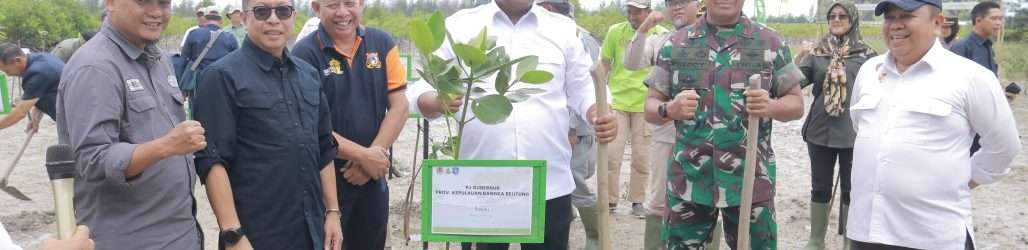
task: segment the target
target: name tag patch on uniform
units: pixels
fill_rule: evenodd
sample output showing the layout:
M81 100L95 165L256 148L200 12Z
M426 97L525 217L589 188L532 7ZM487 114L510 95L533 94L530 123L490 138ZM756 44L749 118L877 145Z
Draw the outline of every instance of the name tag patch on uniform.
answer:
M377 52L369 52L367 53L366 54L366 67L369 69L377 69L381 68L381 62L380 60Z
M173 75L169 75L168 78L168 82L171 87L178 88L179 86L178 81L177 83L177 78Z
M139 79L130 79L125 81L126 87L130 92L140 91L144 89L143 85Z

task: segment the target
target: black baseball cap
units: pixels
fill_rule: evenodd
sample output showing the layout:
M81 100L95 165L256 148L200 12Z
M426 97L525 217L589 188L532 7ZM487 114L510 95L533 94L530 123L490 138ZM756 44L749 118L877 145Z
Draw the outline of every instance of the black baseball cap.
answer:
M893 5L905 11L912 12L924 5L931 5L942 9L942 5L941 0L883 0L877 4L874 11L876 16L880 16L885 13L888 9L889 5Z
M1011 82L1010 84L1006 86L1005 91L1005 92L1010 93L1016 94L1020 94L1022 90L1016 83Z

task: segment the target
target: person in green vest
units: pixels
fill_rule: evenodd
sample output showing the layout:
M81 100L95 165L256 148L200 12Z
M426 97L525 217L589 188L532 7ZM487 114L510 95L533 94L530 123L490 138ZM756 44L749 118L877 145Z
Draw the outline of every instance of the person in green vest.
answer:
M620 195L620 172L626 144L631 141L632 150L631 171L628 194L628 199L632 204L631 214L642 219L646 213L642 205L645 198L650 170L649 162L650 133L643 112L648 88L643 82L649 72L649 69L633 70L626 69L623 59L627 45L635 36L636 31L651 12L650 0L627 0L625 4L627 21L612 25L608 30L602 44L601 53L601 64L608 72L608 85L613 97L611 105L616 114L618 126L623 128L610 145L607 159L599 159L608 161L608 179L610 184L608 192L609 207L613 212L617 207ZM666 28L658 26L651 28L648 35L655 36L669 32Z
M66 39L58 43L49 53L59 58L61 61L66 63L71 57L74 53L80 47L93 37L98 31L81 31L79 37ZM105 10L100 17L100 22L103 23L107 15Z

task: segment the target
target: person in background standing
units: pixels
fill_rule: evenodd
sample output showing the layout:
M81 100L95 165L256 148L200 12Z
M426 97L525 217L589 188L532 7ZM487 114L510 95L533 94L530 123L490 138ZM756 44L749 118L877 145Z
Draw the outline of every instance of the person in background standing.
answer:
M650 152L650 160L651 170L648 181L648 188L644 205L648 213L645 217L644 244L644 249L649 250L662 249L661 230L666 207L667 193L667 172L676 135L676 131L672 121L659 125L649 124L652 134L652 142ZM698 20L699 0L665 0L667 8L666 13L652 12L636 31L635 36L626 48L624 59L625 68L632 70L642 70L654 65L658 50L670 39L671 32L656 36L648 36L650 30L668 16L676 30L684 29ZM720 225L716 227L713 245L717 245Z
M572 157L571 162L572 176L575 182L575 188L571 195L572 205L576 208L584 230L586 240L584 250L597 250L599 246L598 218L597 214L596 193L586 182L595 175L596 159L596 138L595 133L587 121L583 120L580 115L575 112L573 107L568 107L571 115L571 128L568 135L569 141L572 146ZM537 6L542 7L549 11L560 14L574 20L573 7L567 0L540 0L536 2ZM598 60L600 45L587 30L578 25L577 35L594 63Z
M600 159L608 162L608 176L600 178L608 178L608 206L612 212L616 209L621 196L620 172L626 146L631 142L631 167L627 199L631 202L631 215L644 219L646 212L642 205L646 198L647 182L652 171L649 164L651 136L649 127L644 118L644 104L646 100L647 86L643 82L650 69L630 70L625 67L623 58L627 45L635 37L636 31L652 12L650 0L627 0L624 5L626 21L612 25L606 33L601 50L600 68L609 73L607 81L612 96L611 105L616 114L619 127L623 128L608 148L607 159ZM669 32L664 28L657 25L649 29L647 36L656 36Z
M959 33L960 29L959 21L957 17L946 17L944 24L941 29L940 37L944 44L943 44L947 49L951 48Z
M847 2L836 2L829 6L827 17L830 32L812 48L802 51L796 61L805 78L800 87L811 87L814 98L805 121L801 132L807 147L810 160L811 193L810 204L810 234L805 249L810 250L818 250L825 249L825 236L829 219L830 201L833 197L833 184L836 164L838 164L841 198L839 216L839 226L845 228L850 198L850 176L853 158L853 143L856 135L849 114L849 100L852 93L854 80L862 64L878 54L861 38L859 14L854 4ZM848 249L848 244L844 241L842 249Z
M246 27L244 23L243 23L245 16L242 10L234 5L232 5L230 11L226 14L231 24L226 30L232 33L236 39L237 44L241 45L246 35Z

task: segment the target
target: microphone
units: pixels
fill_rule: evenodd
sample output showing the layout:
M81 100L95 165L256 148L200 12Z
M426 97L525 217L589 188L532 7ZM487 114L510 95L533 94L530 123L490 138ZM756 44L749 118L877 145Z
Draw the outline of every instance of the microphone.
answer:
M75 166L74 152L71 146L64 144L59 144L48 147L46 153L46 168L52 185L54 197L58 234L58 239L70 239L74 231L76 224L73 205Z

